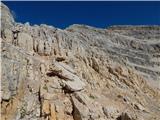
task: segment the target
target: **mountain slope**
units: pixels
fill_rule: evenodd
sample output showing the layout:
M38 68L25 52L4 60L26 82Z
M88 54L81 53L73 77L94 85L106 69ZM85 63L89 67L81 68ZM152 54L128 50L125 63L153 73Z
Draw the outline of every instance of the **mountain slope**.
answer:
M114 26L107 29L100 29L84 25L74 25L70 26L64 30L45 25L39 25L30 26L27 22L26 24L16 23L13 18L8 8L2 3L1 6L2 13L1 36L1 42L2 46L1 50L2 66L2 72L1 89L2 95L1 102L2 110L1 108L2 120L159 120L160 108L160 93L159 89L160 71L159 69L160 65L160 35L160 26Z

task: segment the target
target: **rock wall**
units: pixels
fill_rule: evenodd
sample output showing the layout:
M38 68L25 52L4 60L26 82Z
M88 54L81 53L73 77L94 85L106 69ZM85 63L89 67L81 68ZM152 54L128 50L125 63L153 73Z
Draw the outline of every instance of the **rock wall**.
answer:
M2 13L1 36L1 72L1 119L4 120L159 120L160 109L160 93L158 83L156 87L154 87L150 84L155 82L159 83L160 73L159 67L160 59L159 50L160 52L160 35L160 26L116 26L106 29L99 29L84 25L74 25L70 26L64 30L45 25L39 25L30 26L29 23L23 24L14 22L13 18L8 8L2 3L1 6Z

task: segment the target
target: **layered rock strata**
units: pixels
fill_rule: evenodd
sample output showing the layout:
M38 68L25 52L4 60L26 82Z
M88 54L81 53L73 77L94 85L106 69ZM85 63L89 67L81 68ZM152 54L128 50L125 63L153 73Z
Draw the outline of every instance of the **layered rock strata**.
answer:
M84 25L73 25L63 30L47 25L39 25L30 26L27 22L26 24L16 23L13 18L8 8L2 3L1 8L2 15L1 22L1 119L4 120L159 120L160 108L160 92L159 88L160 72L160 26L114 26L107 29L100 29Z

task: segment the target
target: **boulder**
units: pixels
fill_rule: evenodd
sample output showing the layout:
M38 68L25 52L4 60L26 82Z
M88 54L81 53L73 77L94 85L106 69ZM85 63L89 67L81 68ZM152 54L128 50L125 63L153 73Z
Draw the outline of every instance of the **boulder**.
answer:
M105 114L107 118L115 118L113 117L117 116L118 112L119 113L118 109L113 106L107 106L102 108L104 113Z
M72 96L73 110L73 118L76 120L88 120L89 118L89 110L84 104L80 102L73 96Z
M62 83L65 85L63 87L69 91L79 91L83 89L84 89L85 85L85 84L78 76L74 74L75 72L74 73L73 69L66 65L56 62L55 62L53 67L52 70L49 70L51 71L46 74L49 76L56 76L62 79Z

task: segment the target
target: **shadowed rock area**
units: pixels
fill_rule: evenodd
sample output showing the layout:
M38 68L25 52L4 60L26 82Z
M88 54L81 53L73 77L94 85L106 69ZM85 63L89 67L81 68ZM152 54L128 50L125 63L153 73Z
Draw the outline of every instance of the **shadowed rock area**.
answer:
M73 25L63 30L52 26L44 25L39 25L30 26L29 23L23 24L15 22L8 7L1 3L1 71L1 120L160 120L160 106L160 26L113 26L106 29L101 29L83 25Z

